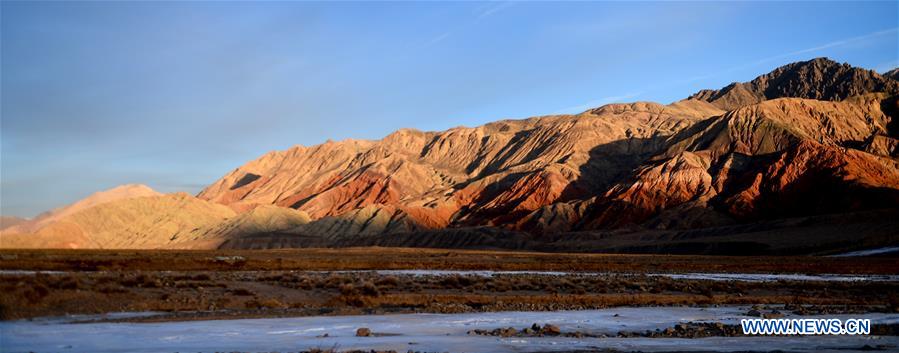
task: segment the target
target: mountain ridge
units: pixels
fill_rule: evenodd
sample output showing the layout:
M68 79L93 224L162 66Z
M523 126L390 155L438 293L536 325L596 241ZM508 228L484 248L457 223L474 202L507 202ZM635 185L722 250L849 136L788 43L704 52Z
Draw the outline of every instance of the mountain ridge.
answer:
M195 196L182 195L183 202L198 210L215 210L208 222L186 223L173 218L175 234L133 231L153 239L147 243L157 247L249 247L334 246L362 244L481 246L496 244L553 248L544 241L560 241L558 235L610 231L625 239L630 234L665 234L669 231L708 229L776 221L781 218L899 208L899 143L896 132L899 83L889 76L822 58L785 65L746 83L735 83L718 90L702 90L683 100L666 105L650 102L608 104L579 113L497 121L474 127L457 127L442 131L398 130L379 140L344 140L269 152L224 175ZM96 239L118 246L138 246L110 238L104 230L90 227L72 242L94 247ZM103 208L106 215L141 207L125 198ZM880 226L853 236L893 242ZM165 194L150 203L175 207ZM82 219L73 222L83 229L92 222Z
M30 220L24 221L10 227L7 227L0 231L8 233L24 233L33 232L70 215L89 208L118 200L147 196L157 196L161 194L146 185L140 184L124 184L105 190L96 192L84 198L67 205L45 212Z
M841 64L828 58L820 57L811 60L793 63L782 66L767 74L759 76L748 82L735 82L718 90L701 90L687 98L706 101L726 110L730 110L769 99L790 97L832 101L872 92L899 93L899 83L895 79L893 71L881 75L875 71L854 67L846 63Z

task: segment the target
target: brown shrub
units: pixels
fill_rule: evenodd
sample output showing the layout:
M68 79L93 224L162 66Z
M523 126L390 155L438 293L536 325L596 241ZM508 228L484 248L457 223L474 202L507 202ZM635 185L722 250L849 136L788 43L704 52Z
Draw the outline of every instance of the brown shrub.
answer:
M180 281L175 283L175 287L178 288L196 288L201 286L201 284L194 282L190 282Z
M286 308L286 305L280 301L274 298L270 298L262 301L255 299L250 300L245 303L245 307L249 309L273 309Z
M113 276L102 276L95 279L95 283L98 284L102 284L109 283L117 281L118 278Z
M72 276L66 276L58 281L50 283L52 287L57 289L76 290L82 288L80 280L76 277Z
M272 309L279 308L286 308L287 306L283 303L277 299L273 298L269 298L271 299L264 300L260 303L260 307Z
M130 291L120 286L112 285L103 285L97 289L98 292L106 294L122 293L126 293Z
M492 290L500 292L504 292L508 291L512 289L512 284L508 281L504 279L495 279L488 283L487 287Z
M382 277L378 279L375 283L377 286L382 287L389 287L394 288L398 286L400 282L400 281L397 277L393 276L385 276L387 277Z
M128 287L153 288L157 288L162 286L162 282L159 280L145 274L141 274L135 277L122 279L120 283L125 286Z
M556 282L556 286L560 289L571 289L576 287L578 285L576 285L571 281L567 279L563 278L564 279L561 279Z
M518 290L539 290L542 288L539 283L535 280L523 278L516 281L514 287ZM575 287L579 288L579 286L572 284Z
M380 295L380 292L377 286L371 282L363 282L360 288L362 295L376 297Z
M46 286L42 284L35 284L29 288L23 293L26 300L31 303L34 304L41 302L48 294L49 296L50 289Z
M887 306L888 312L899 313L899 296L895 293L891 293L889 297L888 298L888 302Z
M354 296L359 294L359 290L352 284L344 284L339 287L339 288L341 295L346 296Z
M458 280L459 285L465 287L470 286L478 282L478 281L479 280L472 276L460 276L459 275Z
M366 307L367 304L364 298L358 295L351 295L349 296L341 296L342 301L348 305L356 307Z
M262 277L261 280L264 281L284 282L286 279L289 280L289 278L285 278L285 276L281 274L277 274L279 275L274 275Z
M461 285L459 280L460 276L456 275L451 275L453 276L448 276L442 279L440 282L441 285L447 288L452 288L456 289L460 287Z
M256 294L255 293L249 290L242 288L236 288L238 289L233 289L231 290L231 294L238 296L253 296Z
M315 283L311 280L307 278L303 278L302 280L298 282L297 287L298 288L305 290L309 290L315 287L316 287L316 283Z
M330 275L321 285L322 288L337 288L341 287L341 285L350 283L353 281L350 277L342 275Z

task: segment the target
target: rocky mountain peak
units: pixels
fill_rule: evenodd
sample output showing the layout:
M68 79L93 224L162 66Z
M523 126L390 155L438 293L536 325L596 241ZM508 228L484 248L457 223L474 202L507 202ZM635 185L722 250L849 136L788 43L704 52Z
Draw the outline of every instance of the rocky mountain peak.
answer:
M898 67L891 70L887 71L882 74L883 77L891 78L891 79L899 81L899 67Z
M603 241L618 242L639 231L647 242L665 241L663 232L707 232L713 235L731 230L716 227L746 227L793 217L813 217L894 208L899 204L899 82L881 74L823 58L784 65L749 82L737 82L717 90L703 90L688 99L666 105L650 102L610 104L575 115L542 116L439 131L399 130L379 140L343 140L267 153L223 176L195 197L182 193L160 195L144 186L130 185L99 193L41 219L5 229L0 246L39 247L114 247L251 248L378 245L446 247L507 246L529 248L520 241L564 240L579 250L599 244L575 240L600 233ZM893 236L893 229L861 226L859 236ZM801 235L813 240L819 233L812 231Z
M825 57L805 61L797 62L782 66L749 82L734 83L719 90L702 90L689 97L709 102L725 110L730 110L767 100L779 98L801 98L832 101L839 101L850 97L874 92L899 93L899 82L883 76L872 70L854 67L846 63L840 63Z

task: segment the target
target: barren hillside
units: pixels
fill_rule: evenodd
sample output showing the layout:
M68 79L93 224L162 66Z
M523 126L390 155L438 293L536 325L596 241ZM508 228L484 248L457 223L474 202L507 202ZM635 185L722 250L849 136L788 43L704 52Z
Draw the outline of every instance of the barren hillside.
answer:
M196 195L164 195L132 186L103 193L4 231L3 246L154 247L279 247L361 245L535 248L571 248L571 239L599 234L608 239L663 239L681 230L720 235L718 230L764 223L798 234L805 232L784 219L810 219L839 214L865 214L899 209L899 83L889 76L820 58L786 65L751 81L698 92L687 99L666 105L648 102L607 105L578 114L499 121L475 127L459 127L434 133L403 128L379 140L347 140L270 152L231 171ZM873 218L857 216L852 237L878 243L893 243L886 226L866 227ZM841 227L831 222L833 232Z

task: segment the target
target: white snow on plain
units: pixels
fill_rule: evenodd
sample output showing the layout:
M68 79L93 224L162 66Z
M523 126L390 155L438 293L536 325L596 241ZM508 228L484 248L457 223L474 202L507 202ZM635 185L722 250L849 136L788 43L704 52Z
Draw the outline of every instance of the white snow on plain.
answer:
M729 273L642 273L578 272L550 271L503 271L481 270L344 270L340 271L288 271L296 273L374 273L382 275L429 276L449 276L456 275L465 276L492 277L500 275L522 275L555 276L577 275L584 276L649 276L666 277L676 279L726 281L754 282L795 281L850 282L860 281L877 282L899 282L899 275L840 274L803 274ZM69 273L61 271L0 270L0 276L15 276L43 274L52 275L64 275ZM244 271L248 272L267 272L265 271ZM172 271L158 271L163 273L167 273Z
M899 246L894 246L890 247L886 247L871 249L855 251L834 255L830 257L857 257L874 255L890 253L899 252Z
M800 274L761 274L739 273L684 273L682 274L647 274L651 276L660 276L675 279L685 279L702 280L725 281L759 282L790 281L812 281L835 282L854 282L858 281L881 282L892 282L899 281L899 275L855 275L833 274L816 274L812 275Z
M582 349L614 349L626 351L722 351L771 350L843 352L861 349L865 345L874 346L883 345L899 347L899 337L856 336L722 337L695 339L653 338L609 338L519 337L505 338L467 335L467 331L511 326L520 329L534 324L555 324L563 330L615 335L619 331L641 331L665 328L680 322L703 321L737 323L749 308L744 306L728 306L715 308L671 307L614 308L598 310L548 312L509 312L450 314L418 314L339 316L148 323L73 323L45 320L0 322L0 352L52 351L79 352L139 352L290 351L305 350L314 348L343 350L364 349L407 351L472 352L540 352ZM870 313L857 315L828 315L827 318L869 318L875 323L899 323L899 314ZM355 337L355 329L368 326L374 333L397 334L378 337Z
M0 270L0 275L13 276L21 276L41 274L52 275L59 275L66 274L66 272L60 271L43 271L21 270Z
M592 276L607 276L611 275L630 276L638 276L642 275L664 277L679 279L726 281L757 282L770 282L782 280L791 281L851 282L856 281L887 282L899 281L899 275L859 275L837 274L788 274L740 273L653 273L639 274L619 273L578 272L544 271L500 271L478 270L375 270L371 271L331 271L331 273L357 273L372 272L382 275L438 276L449 276L456 275L486 277L491 277L499 275L532 275L555 276L573 275Z

